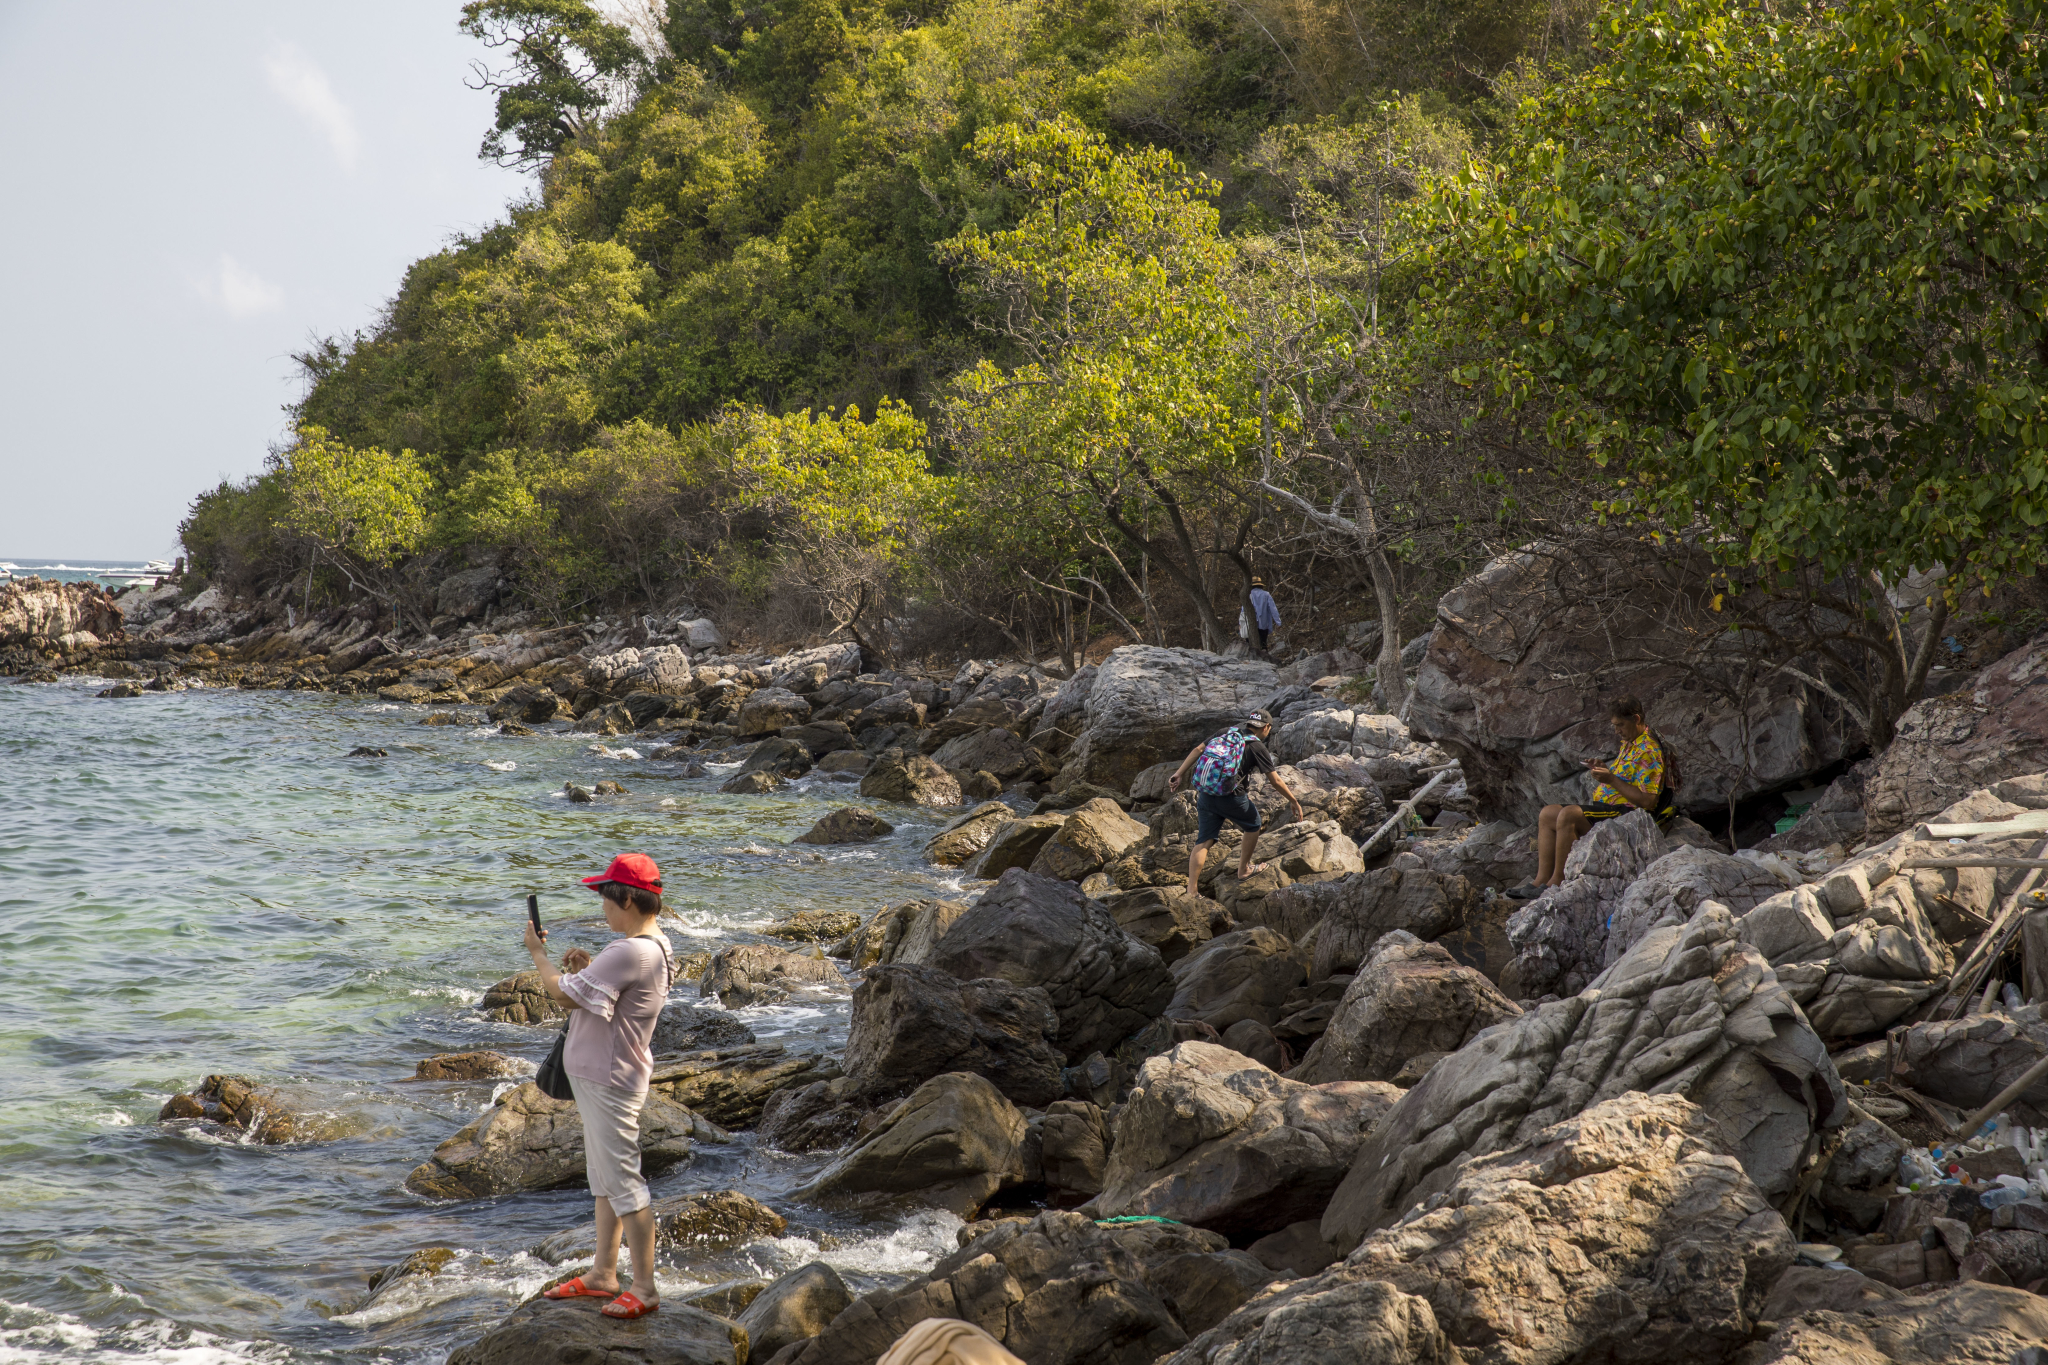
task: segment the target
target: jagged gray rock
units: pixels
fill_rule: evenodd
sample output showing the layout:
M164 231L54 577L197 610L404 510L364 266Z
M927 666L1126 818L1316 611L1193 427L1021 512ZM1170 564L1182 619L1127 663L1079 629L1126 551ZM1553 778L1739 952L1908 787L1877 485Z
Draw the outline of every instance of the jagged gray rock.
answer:
M1338 1081L1393 1081L1408 1060L1421 1054L1455 1052L1485 1028L1522 1016L1522 1011L1479 972L1459 964L1439 944L1425 943L1402 929L1380 937L1372 956L1347 987L1327 1027L1288 1077L1312 1085Z
M1728 1145L1758 1186L1773 1197L1787 1192L1811 1130L1847 1121L1846 1097L1825 1049L1765 960L1739 937L1728 909L1709 902L1685 925L1655 929L1579 995L1544 1005L1485 1032L1437 1064L1380 1122L1324 1216L1324 1235L1337 1246L1350 1246L1456 1180L1460 1158L1515 1146L1593 1105L1630 1091L1682 1094L1710 1111L1726 1130Z
M1025 1140L1027 1129L1023 1115L983 1076L951 1072L926 1082L888 1113L881 1124L795 1195L816 1202L837 1202L866 1195L906 1195L968 1217L1002 1186L1026 1179Z
M993 978L964 981L932 967L896 963L872 968L854 991L845 1060L846 1071L876 1091L907 1088L948 1072L970 1072L986 1077L1011 1101L1040 1109L1062 1095L1062 1055L1052 1041L1059 1022L1046 991Z
M1170 1018L1198 1020L1221 1032L1242 1020L1253 1019L1269 1027L1279 1019L1282 1003L1304 980L1304 968L1288 938L1262 925L1214 937L1175 963L1171 969L1175 992L1164 1010Z
M1159 1014L1173 996L1173 980L1158 952L1125 932L1102 905L1086 897L1073 885L1013 868L945 931L927 961L965 981L994 976L1024 987L1044 987L1059 1018L1058 1046L1070 1063L1097 1051L1108 1051Z

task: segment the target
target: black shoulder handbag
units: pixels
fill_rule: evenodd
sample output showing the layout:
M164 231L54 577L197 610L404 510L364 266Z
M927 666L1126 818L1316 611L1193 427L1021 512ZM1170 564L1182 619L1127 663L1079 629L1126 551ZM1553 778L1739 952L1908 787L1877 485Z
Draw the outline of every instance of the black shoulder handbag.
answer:
M564 1053L569 1025L566 1021L563 1029L558 1033L550 1052L537 1071L535 1083L542 1093L556 1100L570 1100L574 1098L569 1076L564 1067Z

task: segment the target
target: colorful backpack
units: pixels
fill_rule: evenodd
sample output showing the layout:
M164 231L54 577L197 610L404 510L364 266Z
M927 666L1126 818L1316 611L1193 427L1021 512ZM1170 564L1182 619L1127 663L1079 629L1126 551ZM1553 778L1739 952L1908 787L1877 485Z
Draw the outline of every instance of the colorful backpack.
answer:
M1233 726L1207 742L1194 770L1194 789L1199 793L1213 795L1227 794L1235 790L1246 746L1246 737L1238 727Z

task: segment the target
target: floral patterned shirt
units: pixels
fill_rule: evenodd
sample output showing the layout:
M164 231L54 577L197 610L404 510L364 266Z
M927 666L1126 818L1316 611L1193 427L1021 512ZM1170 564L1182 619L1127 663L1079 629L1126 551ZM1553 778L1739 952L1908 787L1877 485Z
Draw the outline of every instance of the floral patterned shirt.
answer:
M1654 798L1662 782L1664 765L1661 749L1646 727L1635 739L1624 744L1616 758L1605 765L1618 778L1629 783ZM1591 799L1594 804L1628 806L1633 804L1614 785L1603 782L1595 786Z

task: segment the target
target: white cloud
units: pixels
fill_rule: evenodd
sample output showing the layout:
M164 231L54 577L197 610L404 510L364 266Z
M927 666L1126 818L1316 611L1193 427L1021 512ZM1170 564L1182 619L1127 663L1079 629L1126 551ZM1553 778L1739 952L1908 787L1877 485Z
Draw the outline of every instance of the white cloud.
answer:
M283 302L283 292L223 252L216 276L202 285L202 290L208 298L233 318L246 319L277 309Z
M271 89L326 137L343 169L354 170L360 148L360 138L351 112L334 91L325 73L293 44L279 44L263 62Z

